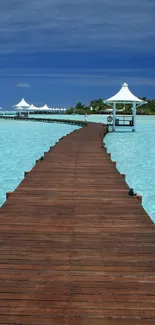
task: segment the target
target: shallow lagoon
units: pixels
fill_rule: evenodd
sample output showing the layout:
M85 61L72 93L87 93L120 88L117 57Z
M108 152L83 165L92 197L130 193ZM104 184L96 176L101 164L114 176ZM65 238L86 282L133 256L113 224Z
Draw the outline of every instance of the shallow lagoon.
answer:
M22 179L25 171L31 170L34 165L36 160L56 142L59 138L77 128L76 126L61 124L52 124L17 121L11 121L0 120L0 135L1 139L0 144L0 205L5 201L5 196L7 191L13 191ZM137 132L120 132L110 133L106 136L105 141L107 147L112 156L112 160L116 161L118 170L122 173L126 174L126 180L130 187L132 187L143 196L143 206L155 223L155 136L155 116L137 116ZM34 117L56 118L63 119L61 118L84 120L84 116L76 115L34 115ZM88 117L88 121L102 122L106 122L108 116L92 115Z
M142 205L155 223L155 116L137 116L137 132L121 132L109 133L105 139L105 142L108 149L112 156L112 160L116 161L118 170L122 173L126 174L126 181L130 187L134 188L136 192L142 195L143 199Z
M79 127L65 124L52 124L44 123L36 122L38 123L23 121L0 120L0 205L2 205L6 198L6 192L12 191L16 188L23 178L25 171L30 171L35 164L36 159L40 158L44 153L44 152L49 150L50 146L54 145L62 136L68 134Z

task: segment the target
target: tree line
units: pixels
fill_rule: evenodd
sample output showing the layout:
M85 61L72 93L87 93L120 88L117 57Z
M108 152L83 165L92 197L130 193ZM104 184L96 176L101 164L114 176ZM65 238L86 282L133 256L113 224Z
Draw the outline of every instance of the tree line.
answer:
M66 112L66 114L82 114L82 115L86 113L87 114L108 114L107 109L111 108L111 107L105 104L101 98L98 99L90 101L89 105L81 104L83 103L79 102L74 106L76 107L70 107ZM142 115L155 115L155 99L151 100L150 100L145 97L140 98L148 103L147 104L137 107L137 114ZM119 114L130 114L132 113L131 106L130 104L121 104L117 104L117 109ZM124 110L119 112L118 111L122 109Z

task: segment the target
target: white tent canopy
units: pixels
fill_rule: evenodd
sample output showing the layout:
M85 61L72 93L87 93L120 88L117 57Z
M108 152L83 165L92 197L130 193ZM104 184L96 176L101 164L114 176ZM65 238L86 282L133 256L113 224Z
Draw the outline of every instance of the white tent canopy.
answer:
M38 112L39 108L32 104L31 104L28 109L29 110L34 110L32 111L37 110Z
M26 102L24 98L22 98L22 100L17 104L12 107L21 108L27 108L31 106Z
M48 110L50 109L45 103L45 105L39 108L39 110L45 110L43 111Z
M132 102L139 104L144 104L145 102L134 95L132 94L128 87L128 84L126 83L125 82L122 86L122 87L118 93L114 96L113 96L110 98L104 101L104 103L108 104L109 103L115 103L113 102L120 103L125 103L123 102L130 103L134 103Z
M21 112L22 111L28 111L26 112L33 111L46 111L50 112L50 111L54 112L57 111L61 112L66 111L66 108L52 108L47 106L47 104L43 105L45 106L39 107L38 107L32 104L31 105L26 102L24 98L22 98L20 102L17 104L12 107L14 107Z

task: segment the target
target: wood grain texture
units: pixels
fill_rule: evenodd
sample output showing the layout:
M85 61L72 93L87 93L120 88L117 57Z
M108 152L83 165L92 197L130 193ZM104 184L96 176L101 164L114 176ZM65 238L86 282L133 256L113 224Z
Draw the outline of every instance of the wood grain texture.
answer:
M96 123L88 123L88 125L63 138L45 154L43 160L39 160L31 172L25 174L25 178L13 193L9 197L0 210L0 324L23 325L137 325L155 325L155 232L153 223L136 198L128 196L128 186L125 182L124 177L119 173L107 152L102 146L103 138L107 131L107 127Z

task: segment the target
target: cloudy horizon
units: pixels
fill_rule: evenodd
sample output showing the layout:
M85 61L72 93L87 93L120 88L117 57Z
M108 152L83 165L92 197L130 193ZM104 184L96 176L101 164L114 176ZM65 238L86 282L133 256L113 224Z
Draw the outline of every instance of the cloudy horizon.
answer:
M46 102L51 106L69 107L79 101L86 103L95 98L104 98L112 95L118 91L122 83L127 82L131 90L138 96L143 97L154 98L155 76L155 67L154 58L155 44L154 39L155 33L154 22L155 2L151 0L133 0L129 2L125 0L80 0L32 0L11 0L1 0L0 11L1 16L0 23L0 75L1 97L0 105L6 109L10 108L23 97L31 103L41 104Z

